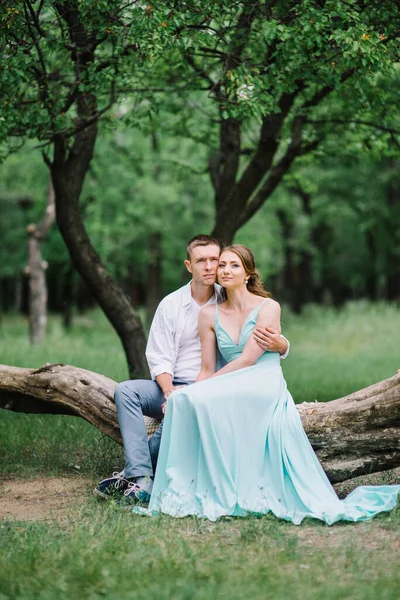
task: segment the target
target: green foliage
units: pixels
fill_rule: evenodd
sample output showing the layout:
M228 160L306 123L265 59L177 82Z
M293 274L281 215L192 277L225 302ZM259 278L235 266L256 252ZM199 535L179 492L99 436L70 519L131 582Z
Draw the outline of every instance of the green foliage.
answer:
M292 93L299 84L309 101L320 86L330 86L360 106L386 103L391 90L368 96L378 77L390 75L396 60L399 12L396 2L374 0L365 5L329 0L323 3L312 0L297 3L295 7L282 0L270 7L267 2L256 5L218 0L208 4L195 0L181 4L174 0L148 5L116 1L58 3L48 0L38 6L26 1L18 1L4 10L0 27L0 35L3 42L3 66L0 87L3 103L0 132L4 139L10 135L52 140L55 133L72 133L76 125L76 100L78 92L95 95L99 111L116 103L117 110L107 118L117 120L128 108L132 122L138 122L161 107L155 95L162 90L184 101L190 93L202 89L220 104L224 115L237 118L260 117L280 110L279 103L283 93ZM83 68L77 73L76 64L78 52L87 52ZM80 28L88 33L89 41L84 43L77 33ZM74 35L68 28L76 21L77 30ZM240 57L236 60L229 59L229 52Z
M207 231L212 227L212 207L208 182L199 174L195 174L200 152L189 139L180 143L161 129L150 141L143 133L119 130L115 133L107 132L98 146L83 194L83 205L87 204L85 211L85 221L93 243L112 272L121 280L134 270L137 277L146 282L146 269L148 262L148 238L151 233L162 233L164 286L167 291L178 287L183 267L184 251L187 241L200 230Z
M34 152L29 144L23 154L12 154L4 165L2 165L0 185L0 255L2 259L0 263L0 277L10 277L20 273L26 264L27 254L27 239L26 227L29 223L36 222L41 216L47 194L48 180L48 172L38 152Z
M398 189L400 183L395 162L378 160L373 156L364 153L357 158L350 154L337 158L302 159L297 168L259 213L237 234L236 241L252 247L264 282L277 295L276 279L285 267L285 248L288 243L298 261L306 250L313 256L311 287L318 286L326 273L330 278L327 300L334 299L336 287L346 286L346 297L362 297L368 293L367 284L370 276L376 278L376 296L384 298L387 274L399 249L400 215L398 205L388 205L389 186ZM163 293L171 291L182 284L184 251L187 240L198 232L210 231L213 215L212 192L205 174L198 173L198 166L204 159L205 150L190 140L178 140L168 131L157 132L157 150L153 148L145 133L118 130L102 133L82 195L82 209L86 227L96 248L108 268L120 282L129 282L134 271L136 281L145 286L148 261L148 237L150 233L161 232L163 248ZM0 194L0 254L5 257L0 266L0 276L18 277L26 263L27 239L25 228L28 223L39 219L44 208L47 191L47 170L40 160L39 152L27 149L9 157L2 167L2 190ZM59 277L69 265L68 255L57 229L53 227L43 247L44 256L50 264L49 278ZM306 214L293 188L298 182L311 196L311 215ZM277 210L284 210L293 224L290 239L283 238ZM321 225L328 229L329 239L325 246L317 246L311 232ZM25 213L15 200L27 195L33 198L34 206ZM371 257L366 235L372 235L376 241L376 253Z
M277 137L277 147L272 162L273 169L286 154L295 136L293 123L302 122L301 146L314 153L297 158L297 166L289 166L293 178L313 182L313 216L304 215L298 201L279 186L271 210L267 208L237 238L253 247L263 274L269 279L285 266L285 239L281 239L276 207L284 208L294 224L291 247L298 256L307 247L313 255L314 282L329 270L333 281L347 281L354 296L363 294L368 273L366 233L383 213L385 186L379 175L374 186L361 187L370 169L379 174L382 156L394 156L399 126L396 108L399 103L397 54L399 9L395 2L375 0L368 3L309 0L293 5L284 1L254 4L216 0L206 5L198 0L155 2L150 5L118 2L16 2L4 7L0 27L2 46L0 137L14 149L28 137L50 145L61 136L68 147L80 129L92 121L77 116L78 102L91 99L95 106L94 118L101 121L97 146L81 199L86 228L108 269L122 282L134 277L145 285L148 260L147 241L149 233L163 232L164 291L169 291L181 283L182 246L194 233L212 230L214 190L207 179L211 162L223 163L226 158L221 151L221 127L227 118L239 120L241 144L238 169L233 184L239 181L254 156L260 133L259 121L269 116L280 117L283 101L296 92L293 105ZM19 273L23 262L25 219L8 199L23 195L26 187L42 189L38 195L45 199L45 170L38 167L39 153L20 151L5 162L0 196L2 254L13 258L0 268L7 275ZM69 263L62 241L54 228L44 248L45 258L64 267ZM314 247L309 231L323 221L334 234L328 253ZM341 180L340 193L331 184L332 177ZM350 168L331 158L342 155ZM382 216L379 226L383 232L385 220ZM15 231L6 225L13 220ZM50 146L44 150L52 159Z

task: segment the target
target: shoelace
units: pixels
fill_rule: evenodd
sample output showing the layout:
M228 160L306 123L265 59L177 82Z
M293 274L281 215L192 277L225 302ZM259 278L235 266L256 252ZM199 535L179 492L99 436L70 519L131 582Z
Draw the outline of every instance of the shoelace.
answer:
M130 482L125 492L124 493L125 496L130 496L128 495L132 492L137 492L142 491L142 488L135 482Z
M120 487L125 480L124 473L124 471L120 472L113 472L112 477L116 478L118 480L114 483L114 487L117 489Z

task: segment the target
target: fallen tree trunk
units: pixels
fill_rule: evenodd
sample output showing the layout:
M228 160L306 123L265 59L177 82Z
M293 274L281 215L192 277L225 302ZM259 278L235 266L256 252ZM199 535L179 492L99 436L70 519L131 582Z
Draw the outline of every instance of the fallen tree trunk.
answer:
M304 403L298 406L304 428L331 482L335 483L360 475L391 469L400 466L400 371L395 376L342 398L325 403ZM16 412L73 415L82 417L116 442L121 443L121 439L113 396L116 383L105 376L68 365L46 365L38 370L0 365L0 408ZM153 420L147 419L149 432L155 425Z

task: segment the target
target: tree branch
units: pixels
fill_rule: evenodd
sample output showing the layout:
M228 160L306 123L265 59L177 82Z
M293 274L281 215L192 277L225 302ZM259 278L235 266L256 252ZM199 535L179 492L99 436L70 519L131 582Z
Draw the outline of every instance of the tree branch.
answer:
M220 145L218 155L209 163L212 182L216 191L217 202L220 197L224 197L228 194L230 189L234 186L239 165L241 140L241 123L236 119L232 118L224 119L221 114L220 135Z
M210 84L211 88L212 89L216 84L206 71L204 71L201 67L196 64L194 58L191 54L185 52L184 57L185 59L194 70L199 74L201 78L205 80Z
M302 130L304 123L304 119L298 115L293 121L292 130L292 139L283 157L271 169L266 180L254 196L247 205L241 215L239 222L239 227L243 226L259 209L276 188L284 176L289 170L294 160L301 155L307 154L315 150L321 141L320 139L304 144L302 142Z
M301 90L300 86L296 91L290 94L283 93L279 102L280 112L269 115L264 117L260 133L259 140L256 151L242 175L240 180L237 185L238 195L244 199L248 199L261 182L266 172L272 164L274 157L279 145L280 131L297 95Z
M36 30L40 35L42 37L47 37L47 33L41 28L39 20L39 16L43 6L44 0L42 0L38 8L38 12L36 13L33 7L31 2L28 0L24 0L24 4L28 7L29 12L31 16Z
M387 133L395 135L400 135L400 130L393 127L387 127L374 122L361 120L357 119L348 119L350 120L334 118L328 119L314 119L316 120L306 118L305 121L307 123L319 125L319 124L334 123L343 125L356 124L362 125L378 129Z

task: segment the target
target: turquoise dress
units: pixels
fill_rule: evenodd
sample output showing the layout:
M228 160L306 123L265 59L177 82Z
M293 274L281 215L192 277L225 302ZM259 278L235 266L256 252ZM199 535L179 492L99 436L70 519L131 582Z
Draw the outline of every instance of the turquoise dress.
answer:
M340 520L359 521L368 519L380 512L392 509L396 504L400 486L363 486L356 489L344 500L339 500L316 456L303 429L300 417L283 377L278 353L265 352L253 366L200 382L175 391L168 399L155 481L148 509L139 511L149 514L165 513L177 517L193 515L214 521L225 515L245 516L250 513L263 514L270 512L280 518L299 524L306 517L312 517L330 524ZM261 304L250 313L242 330L238 344L234 343L228 332L220 325L216 306L215 329L219 350L228 363L240 355L254 327Z

